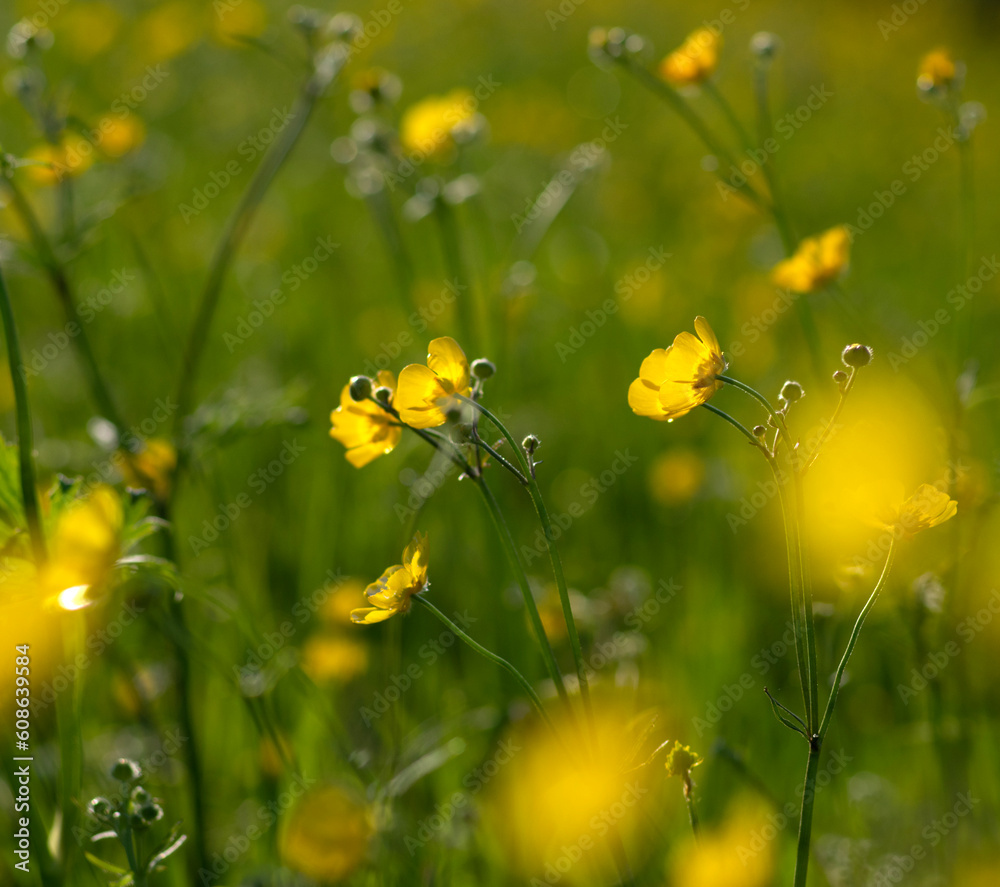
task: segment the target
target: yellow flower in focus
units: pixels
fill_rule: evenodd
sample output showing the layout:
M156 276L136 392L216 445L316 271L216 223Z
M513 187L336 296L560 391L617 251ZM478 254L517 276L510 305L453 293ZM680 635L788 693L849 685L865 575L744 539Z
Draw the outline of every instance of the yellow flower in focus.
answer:
M400 141L405 149L424 154L433 159L439 160L446 159L455 144L453 130L474 118L476 102L472 94L466 89L456 89L444 96L431 96L413 105L404 113L400 125Z
M453 396L457 394L468 398L471 392L469 363L464 352L455 340L449 337L441 337L431 341L428 347L427 365L414 364L406 366L400 373L395 405L403 422L415 428L429 428L442 425L447 421L446 410L458 403Z
M342 389L340 404L331 414L330 436L347 448L346 458L354 467L361 468L381 455L390 453L399 442L402 430L396 419L377 404L369 400L355 401L350 395L350 383ZM395 393L396 383L392 372L383 370L379 372L377 381L380 386L388 388Z
M673 858L671 866L672 883L680 885L696 885L700 887L769 887L775 874L775 841L767 841L760 847L759 834L761 829L770 823L765 810L756 806L739 805L727 817L719 828L714 830L702 829L697 842L692 841L682 846Z
M110 572L119 555L123 515L120 497L111 487L99 486L84 500L70 505L59 516L51 541L50 559L43 569L41 580L47 592L58 597L59 604L65 609L78 609L90 602L86 596L90 588L102 584Z
M716 71L723 42L721 34L707 28L700 28L691 33L682 45L663 59L660 66L660 76L673 86L680 86L699 84L708 79Z
M672 450L657 457L650 470L648 481L653 497L662 504L667 506L678 505L688 501L700 490L705 477L705 463L697 453L689 450Z
M289 867L321 883L335 883L344 880L360 866L366 856L368 843L373 830L368 810L342 787L327 785L312 790L305 795L290 816L283 832L281 843L281 856Z
M402 554L402 565L395 565L385 570L380 578L366 587L365 594L372 607L356 609L351 612L351 621L360 624L371 624L383 621L398 613L407 613L411 606L411 598L425 589L427 585L427 535L417 532Z
M698 316L694 322L698 337L686 331L677 335L672 345L665 349L655 349L642 363L638 378L631 384L628 394L628 404L636 414L662 421L681 417L706 401L725 384L714 377L726 371L727 365L716 336L705 318Z
M141 120L135 114L130 114L123 118L105 117L98 122L97 130L100 134L99 146L106 155L112 158L118 158L140 146L145 139L145 128Z
M37 146L26 154L26 159L37 162L24 167L29 178L38 184L49 186L57 184L66 176L78 176L85 172L93 163L95 151L93 145L78 133L69 132L65 134L62 142L58 145L45 144Z
M145 442L142 449L136 453L123 453L124 457L121 466L121 472L128 486L147 489L159 501L165 501L169 496L172 480L172 476L177 464L177 455L173 444L163 438L152 438Z
M921 60L918 67L917 85L919 89L926 91L946 88L955 80L957 72L956 64L947 50L942 48L938 48L925 55Z
M957 503L944 492L929 484L921 484L913 494L898 505L888 508L880 517L880 523L887 529L900 532L907 536L911 536L923 530L935 527L947 521L957 513Z
M798 293L808 293L819 289L839 277L849 263L850 239L847 227L841 224L813 237L804 239L799 245L794 255L776 265L772 273L772 279L777 285Z

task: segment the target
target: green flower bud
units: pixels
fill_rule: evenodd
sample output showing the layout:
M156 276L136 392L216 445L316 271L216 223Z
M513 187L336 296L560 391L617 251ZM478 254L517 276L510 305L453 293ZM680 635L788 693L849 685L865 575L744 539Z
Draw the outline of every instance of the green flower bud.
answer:
M496 369L495 365L489 360L485 358L480 358L473 361L470 368L473 375L478 379L485 380L490 378L495 375Z
M838 370L833 373L833 381L839 385L843 385L847 380L847 375L843 370Z
M389 406L391 403L393 393L391 389L385 386L379 386L374 391L374 399L380 404L385 407Z
M789 380L784 383L781 389L779 396L790 404L794 404L805 396L804 390L800 384L793 380Z
M370 397L372 393L372 381L368 376L359 375L351 378L349 384L349 393L352 399L356 402L364 401Z
M123 758L116 762L111 769L110 774L113 778L123 782L135 781L141 778L142 772L138 764L132 760Z
M867 345L857 344L846 346L842 353L842 361L846 366L854 368L861 368L869 365L873 358L873 349Z
M107 799L102 797L98 797L91 800L88 805L88 812L96 818L102 820L108 818L111 814L113 809L111 802Z
M540 445L540 440L535 434L529 434L523 439L522 444L523 449L530 455L534 453Z

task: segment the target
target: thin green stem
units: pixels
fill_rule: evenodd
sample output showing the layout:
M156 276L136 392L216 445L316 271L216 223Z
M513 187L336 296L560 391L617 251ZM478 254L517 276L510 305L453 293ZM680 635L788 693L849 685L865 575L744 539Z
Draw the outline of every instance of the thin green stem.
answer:
M47 559L47 551L38 497L33 448L33 432L26 380L13 309L2 271L0 269L0 313L2 317L15 402L19 453L19 467L22 499L26 521L36 564L40 567Z
M775 410L764 396L750 386L736 379L723 374L718 374L714 377L737 388L750 396L762 404L777 427L783 430L786 438L786 443L791 447L791 442L788 438L788 433L785 424L784 417Z
M751 150L755 147L752 139L729 102L722 94L712 80L708 79L702 85L702 89L714 102L720 110L744 149Z
M841 391L839 401L833 415L822 431L819 439L806 459L800 472L803 476L817 459L822 448L828 440L840 416L847 398L853 387L857 374L857 368L851 367L848 378Z
M716 155L726 166L735 166L735 160L727 149L717 141L714 135L702 119L673 88L659 79L642 66L625 57L620 57L615 60L652 92L667 103L695 133L712 154ZM760 209L768 210L767 201L747 183L735 186L725 181L717 170L717 177L727 185Z
M365 198L392 261L393 269L402 305L407 311L413 307L412 295L414 275L413 265L405 244L394 207L387 193L383 189Z
M71 338L83 363L84 371L97 409L122 432L126 427L100 371L83 322L77 310L73 289L65 269L29 202L8 172L0 176L11 197L13 207L27 229L39 261L48 276L69 324L79 332Z
M555 537L550 518L535 474L526 455L500 420L478 402L469 398L459 397L462 401L473 405L494 425L518 456L528 482L527 488L539 519L561 603L574 660L583 706L588 719L592 723L592 710L586 668L583 658L582 648L560 557L554 543Z
M749 442L761 451L770 464L773 463L773 457L764 444L748 429L732 416L711 404L706 402L700 405L726 421L734 427L747 438Z
M472 342L478 347L486 346L484 339L487 325L483 306L475 293L472 278L468 272L461 245L456 217L453 209L442 197L438 197L434 204L434 212L440 236L447 274L453 279L457 286L467 286L469 295L460 295L456 298L457 306L457 316L460 334L464 340Z
M771 199L771 211L780 234L785 252L789 256L793 254L797 245L797 237L788 216L780 189L776 170L773 165L773 154L765 148L767 141L772 138L772 126L769 101L769 85L768 76L769 66L759 61L754 70L754 89L757 108L758 134L758 146L764 151L766 156L761 166L768 183Z
M685 773L683 779L683 791L693 835L697 841L700 835L700 827L693 794L694 787L689 773Z
M806 883L810 849L813 812L816 792L815 788L821 751L821 742L816 736L810 743L809 752L802 796L793 887L805 887Z
M512 663L489 650L477 642L460 628L440 610L421 595L415 595L413 599L436 616L451 631L471 648L488 660L499 666L510 674L524 691L546 724L558 738L559 734L544 707L536 692L529 682Z
M819 699L817 649L811 589L811 579L803 544L803 530L805 522L804 492L800 475L793 468L790 472L794 501L794 522L797 535L798 555L800 574L801 606L806 641L807 671L811 704L808 722L811 735L817 733L819 728Z
M891 543L881 575L873 591L861 611L854 626L844 653L836 671L829 699L818 731L820 738L824 738L830 726L836 703L838 698L843 676L866 618L886 583L894 560L897 543L895 535Z
M175 414L175 427L179 430L190 411L199 367L206 346L211 324L218 305L227 271L235 254L246 235L257 210L271 185L303 133L322 91L307 86L300 94L287 125L266 153L226 225L212 258L207 279L201 294L195 318L185 347L177 393L178 408Z

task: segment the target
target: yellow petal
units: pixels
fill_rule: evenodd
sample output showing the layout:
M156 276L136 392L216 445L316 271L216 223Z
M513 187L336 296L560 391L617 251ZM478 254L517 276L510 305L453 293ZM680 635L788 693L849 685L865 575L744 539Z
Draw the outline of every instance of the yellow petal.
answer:
M721 354L721 349L717 337L706 319L702 316L697 316L694 321L695 329L699 337L712 353Z
M445 423L446 417L438 405L439 401L450 393L444 390L438 377L430 368L417 364L406 366L401 372L394 404L403 422L415 428L426 428L435 427Z
M411 541L404 551L402 558L404 566L408 569L418 591L425 584L428 566L428 543L426 534L418 532Z
M665 362L667 350L661 348L653 350L648 357L644 359L640 367L639 374L639 378L648 382L658 387L666 377Z
M356 609L351 612L351 622L358 624L374 624L391 618L397 611L394 609L382 609L381 608L362 608Z
M455 340L449 337L441 337L431 341L428 347L428 358L427 365L436 375L450 383L454 392L467 396L470 388L470 373L469 364L464 352Z
M662 421L668 418L661 407L658 395L660 386L655 386L644 379L640 378L633 381L628 392L628 403L633 412L639 415Z

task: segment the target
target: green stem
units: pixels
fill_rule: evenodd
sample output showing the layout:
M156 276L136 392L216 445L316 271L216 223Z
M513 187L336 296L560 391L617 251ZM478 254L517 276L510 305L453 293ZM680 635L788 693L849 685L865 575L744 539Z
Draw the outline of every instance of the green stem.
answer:
M413 307L412 295L414 274L413 265L406 247L395 211L389 196L383 189L365 199L367 203L390 256L403 308L408 311Z
M458 325L462 338L478 347L484 347L488 351L488 343L485 339L487 328L485 309L469 272L463 255L456 217L452 208L440 195L434 202L434 213L438 226L447 273L458 286L464 285L469 288L469 293L466 297L461 294L456 298Z
M513 677L528 696L530 700L546 724L558 738L559 734L544 707L541 701L533 687L514 665L481 645L468 635L441 611L421 595L415 595L412 599L430 611L450 630L476 652L508 672Z
M837 669L830 694L818 733L821 739L825 737L830 725L842 682L843 676L868 613L874 605L880 593L886 584L895 556L897 541L894 535L881 575L873 591L861 611L856 621L843 656Z
M697 841L699 837L700 828L693 795L693 783L689 774L685 773L683 779L683 791L693 835Z
M517 455L522 465L528 484L528 490L540 522L559 596L571 646L582 700L588 720L592 723L592 710L588 683L581 645L560 557L554 543L555 536L547 509L534 471L522 449L499 419L478 402L469 398L459 397L462 401L473 405L494 425Z
M724 411L707 402L700 405L726 421L734 427L744 435L752 445L762 451L769 464L773 463L773 458L770 453L761 441L748 429L737 420Z
M811 734L817 733L819 728L819 700L817 650L815 631L815 623L811 591L811 579L802 541L805 522L804 491L800 475L792 468L790 472L794 500L795 530L797 535L798 557L800 573L801 606L802 616L805 632L807 663L807 675L809 682L810 716L807 720Z
M828 440L842 411L848 395L853 387L857 373L857 368L851 367L848 378L841 392L838 404L833 415L822 431L820 438L806 459L800 473L804 475L817 459L822 448Z
M806 882L810 850L813 811L815 798L815 787L821 750L821 742L818 737L811 740L803 789L797 845L795 869L793 887L805 887Z
M714 377L737 388L750 396L762 404L778 428L782 429L788 446L792 446L785 424L784 417L775 410L764 396L750 386L734 378L722 374L718 374Z
M751 150L755 147L753 141L729 102L725 98L711 79L709 79L702 83L702 88L709 97L713 100L724 116L744 149Z
M758 115L758 145L767 155L761 166L769 186L771 197L771 211L780 234L786 255L793 255L797 245L797 238L786 211L780 190L776 171L773 166L771 153L764 147L768 139L772 138L772 127L768 94L768 65L764 63L757 63L754 73L754 89Z
M0 269L0 313L2 317L15 402L19 453L19 466L22 500L35 562L40 567L48 558L37 490L33 446L33 432L26 380L13 309L3 275Z
M38 258L48 276L69 324L79 333L72 337L79 355L82 361L95 404L104 416L115 425L119 432L123 432L126 427L100 371L83 322L77 310L73 289L63 265L56 255L50 241L26 197L7 172L2 179L11 197L13 207L27 229Z
M201 295L194 322L185 348L177 394L178 408L175 415L175 427L179 430L190 411L198 371L207 341L213 317L218 305L227 271L236 252L246 235L257 210L270 186L288 158L303 132L322 91L310 87L311 83L300 94L287 125L265 155L233 213L228 220L212 258L207 279Z

